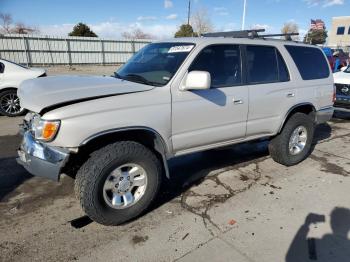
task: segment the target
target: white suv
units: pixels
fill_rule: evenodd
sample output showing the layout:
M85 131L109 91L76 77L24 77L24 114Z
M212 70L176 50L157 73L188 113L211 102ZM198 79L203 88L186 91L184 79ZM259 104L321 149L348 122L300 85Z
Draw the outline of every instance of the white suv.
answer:
M167 163L168 159L186 154L262 138L270 139L269 151L274 160L286 166L294 165L304 160L309 154L316 124L325 122L332 117L334 96L333 77L326 58L320 48L295 42L244 37L202 37L173 39L150 44L142 49L111 77L75 76L48 77L24 82L18 91L23 107L31 111L25 118L23 136L18 162L32 174L58 180L63 173L76 178L75 189L83 209L90 218L105 225L116 225L136 217L146 210L156 196L163 177L170 178Z

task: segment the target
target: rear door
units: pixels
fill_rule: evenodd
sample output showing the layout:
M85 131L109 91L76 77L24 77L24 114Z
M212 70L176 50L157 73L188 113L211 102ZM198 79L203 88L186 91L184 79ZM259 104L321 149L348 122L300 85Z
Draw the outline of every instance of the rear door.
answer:
M254 45L246 45L245 57L247 72L247 83L249 87L249 110L247 126L247 137L270 135L277 131L281 122L281 116L291 108L295 104L296 98L296 86L291 85L289 72L285 62L281 54L274 46Z

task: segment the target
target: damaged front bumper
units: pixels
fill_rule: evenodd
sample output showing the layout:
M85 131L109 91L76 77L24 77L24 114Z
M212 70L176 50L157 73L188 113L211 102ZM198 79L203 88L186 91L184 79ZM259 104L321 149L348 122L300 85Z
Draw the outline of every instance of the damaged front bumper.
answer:
M32 134L28 131L23 131L23 138L22 142L18 151L18 155L17 162L24 167L27 171L33 175L48 178L52 180L58 181L61 173L62 169L68 160L69 156L69 152L67 149L54 147L48 145L35 140Z

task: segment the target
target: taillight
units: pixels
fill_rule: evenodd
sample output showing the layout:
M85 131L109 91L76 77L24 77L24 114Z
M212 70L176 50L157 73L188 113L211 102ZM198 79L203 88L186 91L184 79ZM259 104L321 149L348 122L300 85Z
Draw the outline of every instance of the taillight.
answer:
M334 85L333 91L333 95L332 102L335 103L336 99L336 85Z

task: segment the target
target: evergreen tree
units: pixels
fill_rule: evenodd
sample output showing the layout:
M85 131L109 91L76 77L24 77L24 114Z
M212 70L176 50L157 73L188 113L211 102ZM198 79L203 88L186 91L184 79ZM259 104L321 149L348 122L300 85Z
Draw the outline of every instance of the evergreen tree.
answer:
M85 24L81 22L74 26L73 31L69 33L69 36L73 36L88 37L99 37Z
M197 36L197 35L193 30L192 26L188 24L184 24L180 26L179 30L175 33L175 37L190 37Z

